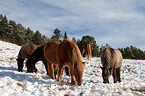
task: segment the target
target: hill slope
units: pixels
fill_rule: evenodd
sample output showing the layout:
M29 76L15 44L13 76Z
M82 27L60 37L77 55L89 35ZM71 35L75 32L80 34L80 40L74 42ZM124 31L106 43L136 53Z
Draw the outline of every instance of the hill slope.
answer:
M101 77L102 72L100 68L101 65L100 58L93 58L90 60L83 59L86 61L86 66L83 77L83 84L80 86L73 85L69 84L70 82L70 77L66 76L65 77L65 73L63 74L62 79L62 83L60 83L55 80L53 80L47 76L45 70L44 66L41 61L36 64L38 71L37 73L26 73L26 69L24 66L24 72L18 72L17 69L17 64L16 60L18 53L20 49L20 46L6 42L0 41L0 96L48 96L53 95L57 96L72 95L82 95L82 96L86 95L90 95L94 96L99 95L107 95L105 96L111 95L115 95L113 96L120 95L127 95L131 96L134 95L138 95L143 96L145 93L145 61L143 60L123 60L121 75L122 81L121 83L112 84L113 80L111 76L110 79L110 83L108 84L103 84L102 75Z

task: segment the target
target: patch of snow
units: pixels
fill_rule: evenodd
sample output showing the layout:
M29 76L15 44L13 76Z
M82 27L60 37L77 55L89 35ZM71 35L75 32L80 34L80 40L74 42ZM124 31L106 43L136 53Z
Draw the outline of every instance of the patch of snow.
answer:
M18 55L18 53L21 47L14 44L2 41L0 41L0 96L52 96L57 96L72 95L83 96L87 95L94 96L99 95L110 96L118 96L122 95L127 96L127 95L132 96L136 95L140 96L144 96L145 94L145 60L134 60L124 59L123 62L121 72L121 78L122 82L114 84L113 79L112 75L109 79L110 83L109 84L105 84L103 83L102 74L102 70L100 69L101 63L100 58L93 58L89 60L85 59L83 60L86 61L86 67L83 74L83 83L81 86L73 85L70 84L70 77L65 75L65 73L63 74L62 79L62 84L57 81L52 79L46 75L45 67L44 66L41 62L37 62L36 66L39 72L35 73L26 73L26 67L24 67L24 72L18 72L17 69L17 64L16 59Z

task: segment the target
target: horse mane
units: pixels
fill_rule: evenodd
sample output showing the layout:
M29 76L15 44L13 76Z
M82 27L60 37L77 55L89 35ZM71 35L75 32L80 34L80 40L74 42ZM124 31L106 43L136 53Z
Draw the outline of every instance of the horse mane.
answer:
M83 61L83 59L80 51L78 47L75 42L71 41L73 45L72 56L72 61L74 62L78 62L82 64L78 64L77 65L78 70L82 72L83 70L84 72L85 67L82 63Z
M113 63L113 60L111 59L114 59L115 50L113 48L109 47L108 47L104 49L101 56L102 60L102 62L105 62L102 64L106 64L104 65L102 66L105 67L110 68L112 63Z

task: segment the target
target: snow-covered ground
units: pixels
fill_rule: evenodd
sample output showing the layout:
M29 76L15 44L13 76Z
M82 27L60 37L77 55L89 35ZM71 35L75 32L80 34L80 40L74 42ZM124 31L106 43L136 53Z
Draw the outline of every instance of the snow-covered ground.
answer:
M145 94L145 61L143 60L123 60L122 68L121 73L121 78L122 82L114 84L112 79L114 78L110 77L110 83L108 84L104 84L101 76L102 72L100 68L101 65L100 58L93 58L90 60L83 59L86 61L86 66L83 77L83 83L81 86L73 85L70 84L70 78L69 76L65 76L65 73L63 74L62 79L62 83L60 83L55 80L53 80L46 75L45 68L41 61L36 64L38 71L37 73L26 73L26 67L24 68L24 72L18 72L17 70L17 66L16 59L19 51L21 47L7 42L0 41L0 96L87 96L96 96L100 95L111 96L117 96L121 95L126 96L144 96Z

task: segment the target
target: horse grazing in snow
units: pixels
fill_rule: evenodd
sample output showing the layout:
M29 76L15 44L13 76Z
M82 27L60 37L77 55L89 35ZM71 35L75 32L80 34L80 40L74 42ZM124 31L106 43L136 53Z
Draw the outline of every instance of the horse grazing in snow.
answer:
M121 52L119 50L108 47L104 49L101 55L101 62L103 67L101 67L102 71L103 83L109 83L109 76L112 75L113 75L114 81L115 84L117 81L121 82L120 76L120 72L122 63L122 58L123 60Z
M29 43L28 43L22 46L19 52L18 57L16 60L17 60L18 67L18 71L21 71L22 73L23 69L23 63L26 57L28 60L29 58L34 51L36 49L37 49L38 46L34 44L31 42Z
M93 47L91 43L86 43L83 48L83 50L82 54L85 59L86 56L89 60L89 57L91 60L92 56L92 53L91 53L93 49Z
M75 84L75 80L76 80L78 85L81 85L82 84L82 80L83 72L85 68L85 64L84 63L79 49L75 43L75 42L72 41L67 39L64 39L63 42L54 41L48 42L48 43L44 45L44 55L48 65L49 76L54 79L55 79L54 74L53 64L59 65L57 66L59 67L58 74L58 81L61 82L61 76L63 72L63 66L68 66L70 70L71 78L71 83L74 84Z
M44 45L43 45L39 47L33 52L33 53L27 61L26 63L27 71L28 72L37 72L37 70L35 66L35 65L38 61L42 61L45 66L45 68L48 76L48 68L47 63L44 56L44 50L43 52L44 48ZM57 67L58 66L54 65L53 66L55 70L55 74L54 72L55 76L57 73Z

